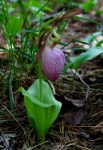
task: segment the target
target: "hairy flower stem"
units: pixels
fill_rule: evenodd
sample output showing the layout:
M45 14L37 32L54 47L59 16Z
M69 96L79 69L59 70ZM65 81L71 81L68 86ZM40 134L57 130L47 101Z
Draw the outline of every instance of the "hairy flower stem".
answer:
M38 64L39 78L39 88L40 92L39 90L40 95L40 99L43 103L43 99L42 86L42 62L43 61L39 60ZM38 143L41 143L45 141L45 134L42 134L38 133L37 135L37 139Z
M40 89L39 87L40 91L39 90L40 93L40 100L43 101L42 86L42 62L43 61L39 60L38 65L39 77L39 85Z

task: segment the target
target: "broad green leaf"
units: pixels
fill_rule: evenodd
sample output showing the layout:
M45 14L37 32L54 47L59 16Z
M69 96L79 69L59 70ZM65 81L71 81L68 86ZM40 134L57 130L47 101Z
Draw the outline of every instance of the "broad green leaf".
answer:
M48 83L42 81L42 92L43 90L42 101L40 98L40 93L39 80L36 80L29 88L27 91L23 88L19 88L19 90L24 96L24 103L27 111L28 117L29 120L32 126L36 129L38 135L39 134L45 134L51 126L53 122L54 122L58 115L61 108L61 103L57 101L54 97L51 89Z
M93 48L89 49L85 52L76 57L72 58L72 61L71 59L73 66L73 68L76 69L80 67L80 65L87 61L88 61L94 58L103 53L103 48L91 47Z
M96 32L94 33L93 33L89 35L85 38L85 42L86 42L90 44L95 40L96 40L96 38L101 35L102 35L102 32Z
M73 57L70 59L71 62L67 64L64 68L63 73L64 74L69 70L67 69L73 68L74 69L78 69L80 66L81 65L86 62L93 59L94 58L103 53L103 48L95 47L93 47L89 49L85 52L80 54L79 56Z
M23 21L21 17L9 16L8 22L6 26L7 33L11 36L14 36L20 32L22 28Z
M39 1L34 0L30 0L30 2L29 0L27 4L26 2L26 6L32 10L33 10L35 14L35 11L39 11L39 10L43 12L44 10L47 11L52 11L50 7L47 6L48 2L47 1L46 5L43 3Z
M95 0L88 0L86 1L82 4L82 8L86 11L88 12L92 10L90 9L92 9L97 5L95 4L99 1Z

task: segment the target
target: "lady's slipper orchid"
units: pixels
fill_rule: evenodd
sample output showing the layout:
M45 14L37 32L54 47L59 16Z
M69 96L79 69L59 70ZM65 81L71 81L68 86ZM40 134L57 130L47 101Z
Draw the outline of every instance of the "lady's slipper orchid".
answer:
M45 49L42 56L42 68L44 73L48 80L49 79L50 81L54 81L57 80L64 66L65 62L65 57L63 52L57 48L52 48L54 49L50 48L45 48Z

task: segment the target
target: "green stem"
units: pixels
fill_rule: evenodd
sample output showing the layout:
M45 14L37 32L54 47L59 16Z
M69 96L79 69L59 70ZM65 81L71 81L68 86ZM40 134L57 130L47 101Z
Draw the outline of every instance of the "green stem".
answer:
M45 140L45 134L41 133L43 134L38 133L40 134L37 134L37 141L39 144L44 142Z
M40 97L41 101L43 101L42 92L42 78L39 79L40 92Z
M42 86L42 63L40 59L39 61L39 86L40 92L39 90L40 94L40 100L43 101Z

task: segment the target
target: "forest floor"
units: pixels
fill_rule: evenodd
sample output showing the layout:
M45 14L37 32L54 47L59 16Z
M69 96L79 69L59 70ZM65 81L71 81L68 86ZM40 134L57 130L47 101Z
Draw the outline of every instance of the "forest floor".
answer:
M35 132L32 128L28 122L26 115L25 110L23 103L23 97L14 90L19 86L13 88L13 94L15 102L15 109L13 113L9 109L9 98L7 90L3 97L0 91L0 150L59 150L103 150L103 63L102 65L103 59L102 55L93 60L88 62L84 64L78 69L78 73L72 79L72 72L70 72L66 75L60 77L53 85L55 90L55 96L57 100L62 102L62 108L60 114L47 135L45 143L37 144L35 138ZM89 34L96 31L95 23L87 23L83 21L74 22L76 21L70 23L68 28L66 32L68 36L73 36L77 35L77 38L84 38ZM27 77L23 76L18 83L26 88L29 87L34 79L34 76ZM69 54L65 52L67 58ZM0 89L2 89L2 83L1 85ZM81 31L84 27L86 28ZM0 65L3 66L2 62ZM6 81L3 82L6 84ZM16 86L16 84L13 85Z

